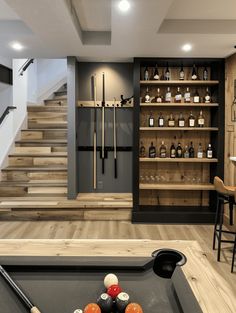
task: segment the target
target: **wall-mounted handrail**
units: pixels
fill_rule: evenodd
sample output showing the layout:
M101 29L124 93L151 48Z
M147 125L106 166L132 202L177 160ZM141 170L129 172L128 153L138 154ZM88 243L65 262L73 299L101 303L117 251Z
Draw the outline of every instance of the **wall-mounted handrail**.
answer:
M34 59L27 59L27 61L20 67L19 71L21 76L23 76L24 73L30 65L31 64L34 62Z
M0 125L1 125L6 116L9 114L10 110L13 110L17 108L14 106L8 106L5 110L0 118Z

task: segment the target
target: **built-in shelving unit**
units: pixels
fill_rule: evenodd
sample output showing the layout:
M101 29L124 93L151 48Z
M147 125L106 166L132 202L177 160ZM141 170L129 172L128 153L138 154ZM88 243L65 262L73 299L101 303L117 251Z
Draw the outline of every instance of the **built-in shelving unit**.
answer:
M134 69L134 130L133 171L133 196L134 206L132 218L134 222L185 223L213 223L215 214L216 194L214 190L213 180L216 175L223 178L224 154L224 60L204 58L199 59L155 58L136 58ZM169 116L173 115L176 121L181 112L186 122L191 111L196 119L201 109L203 111L205 122L204 127L188 127L187 123L182 127L168 127L167 123ZM169 151L172 142L176 147L179 141L183 147L193 142L195 150L195 158L170 158ZM180 103L174 102L174 96L178 86L183 94L187 87L191 90L191 102L185 103L182 98ZM199 102L194 104L192 96L197 89L202 100L207 87L210 91L211 99L210 103ZM159 158L159 148L163 140L167 148L167 158ZM151 141L156 148L157 154L155 158L148 158L148 151ZM172 102L165 103L164 94L169 86L172 93ZM196 66L200 80L191 80L191 75L193 64ZM204 149L204 158L196 158L198 144L201 143ZM213 158L206 158L206 148L210 142L213 148ZM171 80L163 80L167 62L171 73ZM160 74L160 80L151 79L156 64ZM139 157L139 149L141 141L146 150L146 157ZM185 74L185 80L178 80L179 71L182 63ZM165 118L164 127L158 127L158 118L161 113ZM155 100L158 87L162 96L162 102L158 104ZM144 68L149 68L150 80L144 80ZM204 68L207 68L209 76L207 80L201 80ZM154 117L154 126L149 128L148 119L151 113ZM146 103L144 97L147 89L152 100Z

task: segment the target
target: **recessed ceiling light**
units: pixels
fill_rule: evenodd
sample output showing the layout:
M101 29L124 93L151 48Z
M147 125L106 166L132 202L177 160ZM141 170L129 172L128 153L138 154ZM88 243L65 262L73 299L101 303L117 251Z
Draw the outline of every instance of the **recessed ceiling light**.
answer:
M192 45L190 44L185 44L182 46L182 50L186 52L188 52L192 50Z
M21 43L17 42L13 42L11 43L10 44L11 48L15 50L20 51L24 49L23 45Z
M118 3L120 4L118 5L120 10L124 12L128 11L130 7L130 3L126 0L122 0Z

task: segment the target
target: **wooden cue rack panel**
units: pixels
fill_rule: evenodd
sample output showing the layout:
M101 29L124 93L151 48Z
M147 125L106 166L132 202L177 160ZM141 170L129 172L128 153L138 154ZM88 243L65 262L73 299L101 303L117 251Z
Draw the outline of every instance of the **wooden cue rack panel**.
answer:
M133 222L187 223L213 223L216 206L216 194L214 190L213 180L216 175L223 178L224 168L224 59L196 58L192 59L164 58L136 58L134 62L134 119L133 182L133 193L134 207L132 217ZM143 99L147 88L150 96L154 98L157 93L157 88L160 88L160 93L164 97L168 86L171 90L173 99L178 87L180 87L182 96L188 86L191 94L191 103L184 103L183 98L181 103L154 103L145 103ZM169 157L170 147L173 141L176 147L180 141L182 148L189 144L192 140L195 151L195 157L191 159L177 158L172 159ZM196 124L201 109L205 119L204 127L189 128L187 124L190 111L194 115ZM197 88L201 100L204 96L208 86L211 96L211 103L193 103L192 98ZM167 148L167 158L159 158L159 148L163 140ZM148 158L148 150L152 141L156 149L157 157L153 159ZM213 148L213 159L205 158L206 148L210 142ZM198 143L202 144L204 155L203 159L196 158ZM163 79L167 61L172 78L168 81ZM199 79L195 81L191 80L193 64L196 65ZM143 158L139 157L139 149L141 141L145 147L147 155ZM167 122L171 112L175 119L176 127L168 127ZM165 127L158 127L157 121L161 112L165 119ZM185 127L181 128L177 125L180 112L185 119ZM156 63L161 80L152 80L153 73ZM179 81L179 72L182 63L185 74L185 80ZM154 127L148 127L148 118L152 112L155 123ZM203 71L206 66L208 73L208 81L201 80L203 76ZM149 71L149 80L144 80L144 71L147 66Z

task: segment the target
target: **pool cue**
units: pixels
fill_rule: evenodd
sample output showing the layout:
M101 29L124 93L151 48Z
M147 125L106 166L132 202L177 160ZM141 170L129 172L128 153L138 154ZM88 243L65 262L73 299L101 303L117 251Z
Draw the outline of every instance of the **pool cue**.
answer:
M97 118L96 106L97 96L96 77L96 73L93 77L93 81L94 99L94 125L93 142L94 147L93 162L93 187L96 191L97 187L97 132L96 128Z
M103 71L102 76L102 174L106 173L105 172L105 74Z
M12 289L16 295L20 298L25 305L30 311L32 313L40 313L40 312L37 307L34 306L28 298L23 292L16 284L5 270L0 264L0 273L5 280Z
M113 117L113 136L114 144L113 142L114 148L114 177L117 178L117 142L116 125L116 98L114 98L114 102Z

